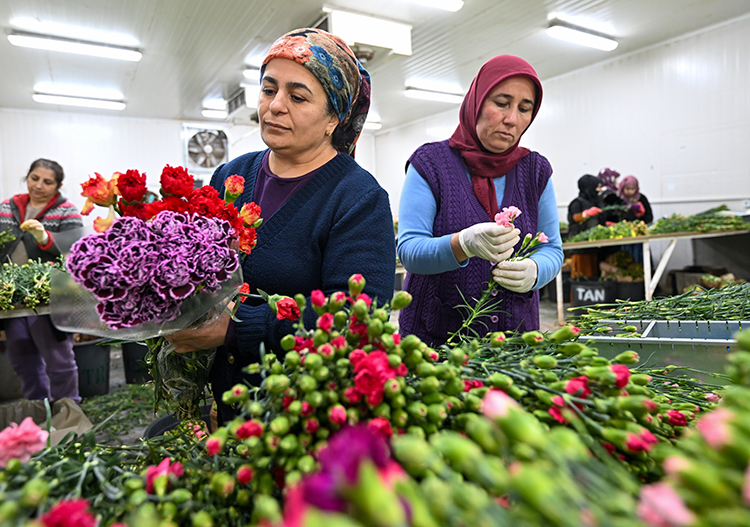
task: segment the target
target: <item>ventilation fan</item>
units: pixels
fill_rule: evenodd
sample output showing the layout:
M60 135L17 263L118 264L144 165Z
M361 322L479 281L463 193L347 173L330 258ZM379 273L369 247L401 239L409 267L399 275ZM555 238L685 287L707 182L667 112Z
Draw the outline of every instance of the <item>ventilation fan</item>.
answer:
M190 129L186 129L184 136L185 138L185 152L186 162L188 169L200 172L204 172L211 171L218 166L228 160L228 138L226 134L223 130L215 129L204 129L200 130Z

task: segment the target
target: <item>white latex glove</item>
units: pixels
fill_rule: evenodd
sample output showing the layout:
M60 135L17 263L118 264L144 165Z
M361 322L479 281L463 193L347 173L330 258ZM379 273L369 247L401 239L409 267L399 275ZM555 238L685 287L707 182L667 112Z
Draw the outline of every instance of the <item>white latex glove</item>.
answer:
M493 222L486 222L473 225L459 232L459 242L462 250L469 257L476 256L489 261L501 262L512 256L513 248L520 240L520 230L507 226L500 226Z
M498 264L493 270L494 280L503 287L511 291L518 293L524 293L530 291L536 283L538 272L537 264L530 258L516 261L505 261Z
M48 242L49 236L43 226L37 219L31 219L27 220L20 225L20 228L27 231L34 236L39 245L44 245Z

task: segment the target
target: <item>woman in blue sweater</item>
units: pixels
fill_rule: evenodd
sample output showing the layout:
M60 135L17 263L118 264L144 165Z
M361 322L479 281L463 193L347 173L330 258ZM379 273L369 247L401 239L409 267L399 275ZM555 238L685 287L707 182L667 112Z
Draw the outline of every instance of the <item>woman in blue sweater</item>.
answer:
M408 272L404 287L415 299L401 312L399 321L401 334L414 334L432 345L442 344L461 325L463 313L455 307L478 298L493 278L501 287L494 291L497 302L495 312L479 321L472 329L481 335L489 331L508 330L528 331L539 328L539 289L555 277L562 265L562 247L554 189L550 177L553 169L544 157L519 146L519 140L538 112L542 97L542 86L532 66L518 57L503 55L486 61L476 76L461 106L458 127L449 140L422 145L409 160L399 213L398 256ZM548 235L549 242L530 258L518 261L508 260L523 237L540 231ZM515 228L499 226L493 221L498 210L511 206L519 207L522 213L515 222Z
M395 269L395 242L388 194L373 177L353 160L354 147L369 109L370 91L369 76L343 40L315 28L291 31L276 42L263 62L258 110L261 137L270 149L246 154L216 169L210 184L223 194L226 177L237 174L245 178L244 194L234 203L237 208L252 201L260 205L263 223L257 232L257 246L242 262L243 276L251 291L258 289L291 297L320 289L327 294L348 290L348 277L358 272L366 278L365 292L381 306L392 298ZM280 338L293 332L292 322L279 320L265 303L247 301L240 306L236 316L241 322L232 322L226 314L216 323L168 337L181 352L220 347L210 375L221 420L232 419L234 410L221 402L221 394L240 381L258 383L260 379L242 373L242 368L259 360L260 345L268 351L280 351ZM315 327L315 312L306 309L305 326Z

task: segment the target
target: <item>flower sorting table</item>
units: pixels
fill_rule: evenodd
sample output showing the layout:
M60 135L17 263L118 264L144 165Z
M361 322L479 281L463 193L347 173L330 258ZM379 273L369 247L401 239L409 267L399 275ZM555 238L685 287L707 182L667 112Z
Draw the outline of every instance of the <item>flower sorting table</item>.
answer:
M646 300L651 300L657 285L672 255L678 240L684 240L721 237L741 235L750 233L750 229L743 230L704 232L692 232L657 234L626 238L563 243L563 250L570 249L583 249L622 245L643 244L644 286ZM556 287L558 323L561 327L564 323L564 304L562 292L562 273L558 272L556 279ZM653 241L660 242L665 241L669 242L652 274L651 257L651 245Z
M29 308L21 307L10 310L0 310L0 319L4 319L24 317L32 316L45 315L49 314L50 312L49 306L40 306L33 309Z

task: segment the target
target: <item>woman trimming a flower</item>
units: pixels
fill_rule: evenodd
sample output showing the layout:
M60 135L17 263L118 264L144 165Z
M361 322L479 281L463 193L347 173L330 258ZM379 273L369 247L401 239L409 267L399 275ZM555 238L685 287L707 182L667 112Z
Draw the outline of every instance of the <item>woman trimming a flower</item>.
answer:
M483 65L473 82L461 106L458 127L449 140L422 145L410 158L402 194L409 197L400 202L398 255L408 272L405 287L415 299L401 314L399 321L401 334L414 333L427 343L440 344L461 325L462 312L454 307L480 297L488 282L493 279L502 287L496 288L497 311L475 328L479 332L506 330L533 330L539 327L538 290L555 277L562 263L562 250L554 190L550 178L553 169L544 157L519 146L518 141L538 112L542 96L542 86L533 68L521 58L506 55L493 58ZM550 240L530 258L510 261L511 254L520 247L522 237L543 231ZM493 221L500 208L517 207L523 212L513 225L499 225Z
M370 91L369 76L342 40L321 30L299 29L285 35L276 42L263 62L258 110L261 136L269 150L246 154L218 168L210 184L222 193L228 177L236 174L244 178L246 187L234 206L254 202L260 206L264 222L257 232L257 245L242 263L243 275L252 292L256 289L291 297L299 293L309 296L312 291L321 290L327 295L348 289L347 278L358 272L366 277L365 293L381 305L390 300L395 269L395 247L392 218L387 192L353 160L354 147L369 109ZM179 353L220 346L210 377L223 420L233 417L233 409L221 403L221 394L243 380L260 381L243 374L241 368L258 361L261 343L267 351L280 351L279 339L294 331L290 320L278 320L268 305L249 299L238 308L235 323L226 314L215 324L169 336ZM305 326L314 327L316 315L307 309Z

